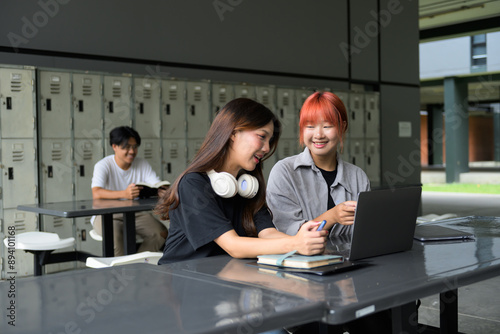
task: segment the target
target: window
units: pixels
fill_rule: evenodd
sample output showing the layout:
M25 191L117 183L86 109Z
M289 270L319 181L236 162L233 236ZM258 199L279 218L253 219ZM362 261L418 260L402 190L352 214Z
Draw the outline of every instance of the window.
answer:
M486 49L486 34L481 34L479 35L471 36L471 72L481 72L486 71L487 60Z

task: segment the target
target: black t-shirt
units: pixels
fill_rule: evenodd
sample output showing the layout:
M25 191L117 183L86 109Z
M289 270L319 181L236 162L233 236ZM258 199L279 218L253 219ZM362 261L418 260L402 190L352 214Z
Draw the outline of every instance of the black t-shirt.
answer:
M204 173L189 173L182 178L178 188L180 204L176 209L170 211L170 228L163 255L158 264L163 264L191 259L227 254L223 249L216 244L213 240L232 229L240 236L246 236L241 220L242 210L247 200L238 195L232 198L223 198L216 195L211 186L208 176ZM257 233L267 228L274 228L271 217L267 208L262 208L254 217Z
M334 202L330 192L330 188L331 186L334 182L336 178L337 174L337 168L333 171L326 171L318 167L318 168L321 172L327 184L328 188L328 194L329 192L327 208L328 210L332 208L336 205Z

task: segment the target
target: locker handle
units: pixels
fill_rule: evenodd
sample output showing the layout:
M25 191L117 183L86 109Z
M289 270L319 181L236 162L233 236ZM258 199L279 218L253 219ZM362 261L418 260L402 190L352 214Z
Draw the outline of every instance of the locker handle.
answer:
M352 120L355 120L355 113L356 112L352 111Z
M354 156L352 159L352 162L355 166L356 162L356 158Z
M194 117L195 113L195 107L193 104L190 108L191 112L191 116L192 114Z
M368 111L367 116L368 121L371 121L371 112L369 112Z
M367 164L370 165L371 163L371 157L367 157Z
M52 110L51 103L51 99L47 99L46 102L46 109L47 111L51 111Z
M145 104L141 103L139 105L139 112L140 114L144 114L144 105Z
M83 229L81 231L81 241L86 241L86 231L87 230Z
M282 107L280 110L280 117L283 118L284 116L284 111Z
M166 111L166 115L170 115L170 104L166 104L166 109L165 107Z
M7 110L11 110L12 108L12 98L10 97L6 97L6 108Z
M171 171L171 163L167 163L167 173L169 173L170 175Z
M85 176L84 165L80 165L79 172L80 176L83 177Z
M8 170L8 178L9 180L13 180L14 178L14 172L13 167L9 167Z
M52 166L48 166L48 178L53 178L53 168Z
M84 105L83 100L79 100L78 103L78 108L79 112L83 112L84 110Z
M109 113L113 113L114 111L113 107L113 103L111 100L108 105Z

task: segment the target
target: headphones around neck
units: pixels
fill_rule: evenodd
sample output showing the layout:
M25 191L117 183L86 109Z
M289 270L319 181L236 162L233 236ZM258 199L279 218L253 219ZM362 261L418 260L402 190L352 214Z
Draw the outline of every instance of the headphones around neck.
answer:
M245 198L253 198L257 194L259 187L259 183L256 177L248 174L244 174L239 177L238 180L232 175L226 172L222 172L218 173L213 170L206 172L210 179L212 188L217 195L224 198L229 198L234 197L237 193L241 196Z

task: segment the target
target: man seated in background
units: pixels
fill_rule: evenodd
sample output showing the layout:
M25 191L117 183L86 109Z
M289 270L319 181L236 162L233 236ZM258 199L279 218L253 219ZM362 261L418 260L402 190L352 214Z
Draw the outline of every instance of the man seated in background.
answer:
M110 142L115 154L107 156L95 164L93 174L91 187L93 199L134 199L138 197L141 188L135 184L142 181L153 184L161 181L148 162L144 159L137 157L138 148L141 142L141 137L135 130L127 126L122 126L114 129L110 132ZM168 234L168 229L149 212L138 212L135 217L136 225L136 233L144 240L137 252L150 251L156 252L161 250ZM113 214L114 256L124 255L123 234L123 214ZM95 216L93 222L94 230L102 236L102 221L101 216ZM159 193L165 191L160 188Z

